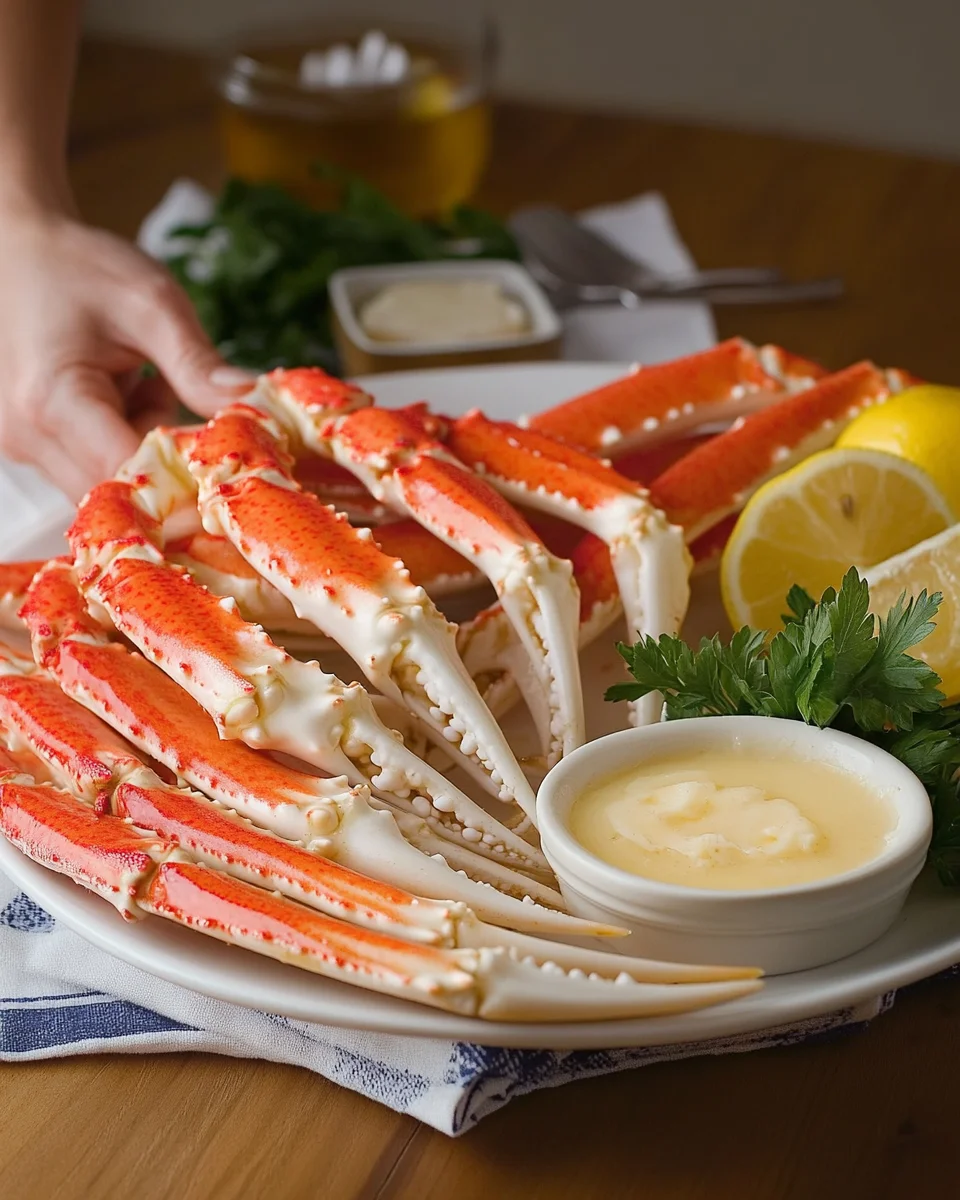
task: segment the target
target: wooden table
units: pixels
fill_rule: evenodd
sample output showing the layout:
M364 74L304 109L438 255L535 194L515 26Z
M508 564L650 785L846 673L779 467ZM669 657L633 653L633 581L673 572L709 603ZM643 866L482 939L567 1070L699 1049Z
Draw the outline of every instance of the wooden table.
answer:
M468 1200L508 1197L578 1198L643 1196L645 1200L804 1200L813 1197L877 1200L954 1194L960 1155L952 1083L960 1071L960 985L941 981L915 987L867 1031L813 1045L657 1066L518 1099L457 1142L297 1068L193 1055L85 1058L3 1067L0 1098L0 1192L11 1200L56 1197L174 1196L187 1200L227 1197L420 1198ZM499 210L542 198L575 208L656 188L666 194L686 241L702 266L776 263L799 274L841 273L849 283L850 298L834 307L719 312L720 333L775 341L836 367L865 355L947 382L960 383L955 286L960 277L960 165L636 119L509 106L498 111L496 152L480 201ZM70 152L81 209L91 220L128 234L178 174L215 184L219 173L213 108L198 64L185 56L93 44L84 53Z

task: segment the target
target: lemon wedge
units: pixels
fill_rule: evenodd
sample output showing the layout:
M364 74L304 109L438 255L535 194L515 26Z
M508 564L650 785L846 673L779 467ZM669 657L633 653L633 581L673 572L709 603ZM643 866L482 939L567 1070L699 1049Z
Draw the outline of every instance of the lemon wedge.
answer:
M953 524L954 512L930 478L912 463L876 450L835 448L815 454L759 489L744 508L721 559L720 578L724 606L734 627L746 624L768 630L779 630L786 594L791 586L798 583L818 599L827 586L837 587L851 564L863 569L884 561Z
M438 73L433 73L418 81L409 96L405 105L404 112L407 117L419 120L428 120L444 115L452 109L454 100L454 89L452 81L445 75Z
M960 443L960 388L924 384L908 388L884 403L866 409L843 431L836 443L837 447L869 448L893 454L912 462L927 473L956 513L960 514L960 474L956 466L956 450Z
M942 592L943 599L932 634L908 653L926 661L942 678L941 688L950 700L960 696L960 525L954 525L946 530L877 565L865 574L870 587L871 607L875 614L883 614L894 604L902 593L912 596L926 588L928 592Z

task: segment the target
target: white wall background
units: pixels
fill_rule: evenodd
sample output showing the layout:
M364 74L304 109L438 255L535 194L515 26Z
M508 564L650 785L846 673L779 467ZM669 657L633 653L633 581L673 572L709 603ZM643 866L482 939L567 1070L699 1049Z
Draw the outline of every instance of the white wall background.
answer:
M504 95L698 120L744 128L765 129L960 158L960 0L487 0L486 8L498 22L503 46L498 90ZM333 11L356 10L361 0L87 0L87 23L92 32L144 41L200 47L246 25L262 25L292 18L321 19ZM393 0L397 12L412 13L442 2L449 12L460 0Z

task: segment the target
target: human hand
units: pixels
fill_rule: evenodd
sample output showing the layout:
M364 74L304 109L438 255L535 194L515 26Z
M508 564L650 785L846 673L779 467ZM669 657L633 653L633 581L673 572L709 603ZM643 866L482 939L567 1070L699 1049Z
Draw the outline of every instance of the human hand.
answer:
M0 451L18 461L34 464L75 501L94 484L112 475L150 426L175 420L178 396L195 412L208 416L251 386L252 376L224 363L208 340L185 293L161 266L119 237L87 227L66 215L30 211L0 215ZM160 374L145 379L140 372L144 363L153 362Z

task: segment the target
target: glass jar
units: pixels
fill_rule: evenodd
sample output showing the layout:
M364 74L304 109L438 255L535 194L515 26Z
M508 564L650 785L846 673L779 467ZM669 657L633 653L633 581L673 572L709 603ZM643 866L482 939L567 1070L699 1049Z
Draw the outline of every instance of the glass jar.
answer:
M336 167L366 179L412 216L441 215L472 194L488 158L490 137L489 89L495 52L492 26L468 4L457 4L416 21L355 4L342 19L308 33L250 34L218 59L217 80L228 171L249 182L275 182L321 208L333 204L337 185L317 175L317 165Z

